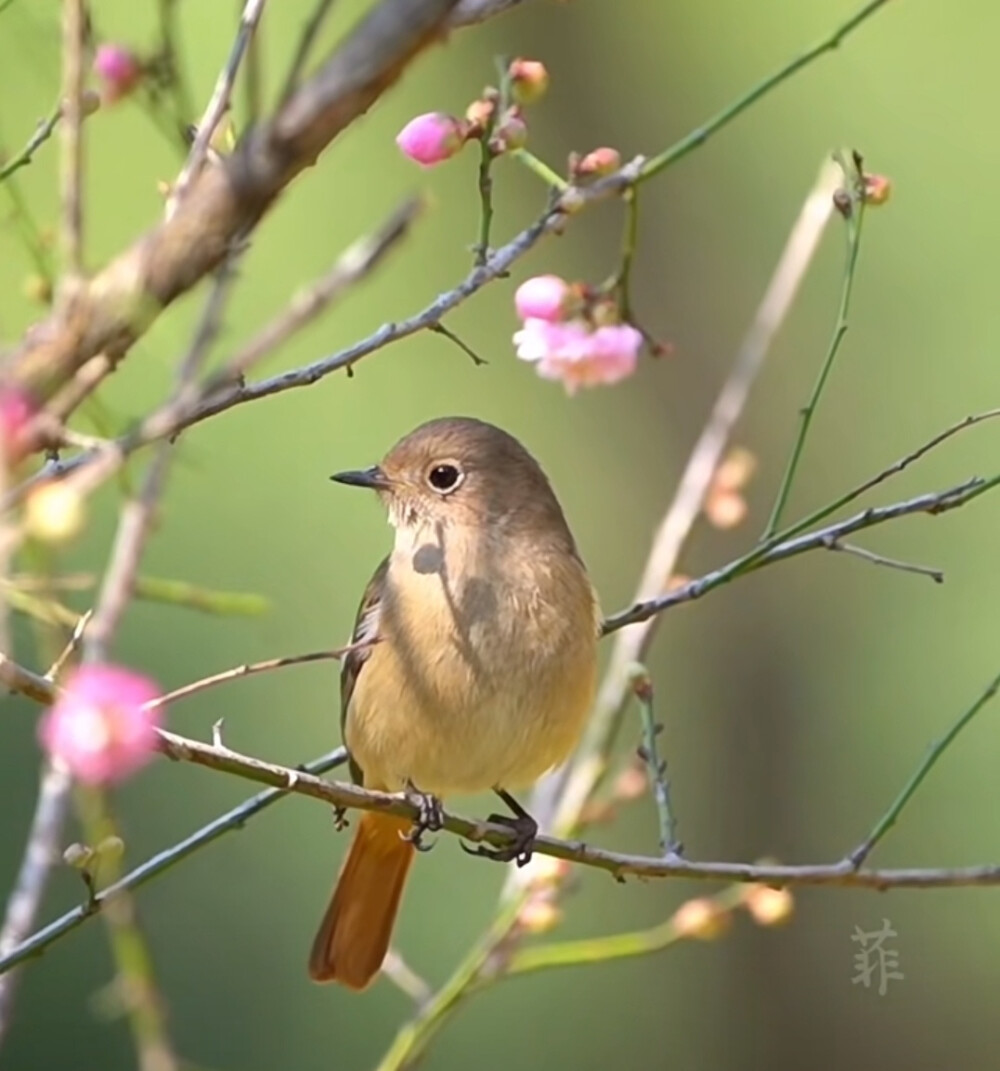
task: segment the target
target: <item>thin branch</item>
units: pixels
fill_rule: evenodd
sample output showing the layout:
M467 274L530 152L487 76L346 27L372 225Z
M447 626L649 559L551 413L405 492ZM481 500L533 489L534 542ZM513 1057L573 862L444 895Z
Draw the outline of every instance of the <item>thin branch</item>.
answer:
M975 478L943 491L923 494L888 506L871 508L831 526L752 551L747 555L659 597L635 603L629 608L611 616L603 622L602 633L606 635L632 624L645 621L676 605L697 599L739 576L745 575L764 566L840 540L844 537L904 516L923 514L934 516L965 505L1000 484L1000 475L989 479Z
M366 278L395 246L405 238L424 207L424 201L417 196L400 205L377 231L359 238L341 253L328 273L308 288L292 298L287 308L234 355L225 365L216 380L218 387L231 384L323 312L348 290ZM214 391L210 385L206 393Z
M65 767L60 764L47 764L42 773L35 809L28 834L24 856L7 903L6 912L0 932L0 962L24 943L34 926L51 870L60 857L60 846L71 779ZM0 976L0 1041L9 1029L18 973Z
M254 663L244 664L198 680L178 688L157 698L147 705L151 708L157 708L236 679L291 666L320 661L339 660L350 653L371 646L371 640L343 647L339 649L275 658Z
M62 106L57 104L45 118L39 121L32 136L19 153L5 162L0 169L0 182L3 182L21 168L30 164L35 154L42 145L50 139L63 115Z
M933 767L959 734L972 720L997 694L1000 689L1000 675L997 675L971 706L961 714L941 739L932 744L924 758L888 809L875 825L866 839L849 854L847 861L855 868L860 868L872 851L896 823L902 811Z
M62 126L63 153L62 158L62 237L66 268L71 277L81 277L83 269L83 217L82 213L83 145L82 127L83 123L84 39L86 16L83 0L63 0L63 98L61 106L65 120Z
M315 8L306 23L300 36L295 54L289 68L280 98L283 103L289 100L297 88L314 44L334 0L317 0Z
M864 197L860 196L848 202L853 206L846 219L848 245L837 317L830 341L808 401L800 411L800 423L762 540L767 541L777 532L785 508L788 502L813 419L841 344L848 330L848 317L859 252L864 212ZM865 182L858 163L856 176L845 175L845 180L852 186Z
M586 939L555 942L518 948L513 953L504 971L504 978L560 967L578 966L646 955L663 950L686 939L687 935L677 928L672 917L649 929ZM746 888L742 885L733 885L711 898L712 903L721 911L732 911L743 902Z
M109 561L92 621L85 640L85 658L89 661L101 661L107 657L107 650L128 604L164 482L169 458L169 447L162 446L148 468L139 497L126 503L122 510Z
M238 30L228 58L218 77L214 90L196 132L188 158L171 192L166 209L166 219L171 219L205 161L212 137L228 107L239 67L262 14L266 0L247 0L242 12Z
M656 721L653 706L654 697L652 680L644 666L635 664L631 675L633 692L640 706L643 742L640 751L640 757L646 765L656 805L659 826L661 854L665 857L679 857L683 851L676 834L676 823L671 801L666 762L659 757L657 737L664 727Z
M38 956L50 945L73 930L102 909L105 904L122 892L137 889L228 832L242 829L247 820L289 795L286 789L269 788L256 794L241 804L217 818L184 840L159 853L121 878L118 882L97 893L92 900L68 912L0 957L0 977L25 960ZM296 771L319 775L348 762L346 750L340 747Z
M945 578L944 572L938 569L887 557L871 551L865 548L838 540L832 540L826 545L829 550L844 552L860 558L873 564L919 575L927 576L937 583L943 583Z
M177 1071L179 1066L167 1029L162 999L157 986L149 947L138 923L132 898L129 893L121 892L106 904L103 912L116 972L114 984L120 995L133 1037L139 1071ZM95 853L94 867L83 872L91 897L95 890L95 871L100 872L102 882L110 878L114 884L120 879L120 861L116 852L101 853L101 846L113 839L121 843L119 830L112 816L103 790L88 786L78 786L76 794L78 815L86 842Z
M433 332L439 334L450 341L469 357L477 367L487 365L488 361L480 356L456 333L443 324L439 323L428 328Z
M707 122L649 161L643 172L643 178L649 178L671 165L701 146L713 135L774 89L827 52L837 49L844 39L887 4L890 0L869 0L828 36L771 75L761 81L749 91L723 109Z

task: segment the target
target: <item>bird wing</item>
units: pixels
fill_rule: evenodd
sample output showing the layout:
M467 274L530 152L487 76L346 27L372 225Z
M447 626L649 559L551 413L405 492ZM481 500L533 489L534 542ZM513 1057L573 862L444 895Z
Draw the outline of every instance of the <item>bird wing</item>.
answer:
M376 569L365 590L358 609L350 644L374 643L379 637L382 593L389 565L388 555ZM358 679L372 651L372 645L347 653L342 662L340 682L341 706L341 732L344 739L348 707ZM349 761L352 778L357 784L363 784L363 773L352 756Z

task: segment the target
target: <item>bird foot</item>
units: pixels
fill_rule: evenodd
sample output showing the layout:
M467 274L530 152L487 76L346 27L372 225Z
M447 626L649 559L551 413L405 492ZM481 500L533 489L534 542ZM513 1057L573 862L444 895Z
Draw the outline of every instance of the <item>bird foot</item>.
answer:
M424 842L423 837L427 832L437 832L443 828L443 807L439 798L419 790L411 782L407 782L403 793L406 800L418 809L418 816L411 830L401 835L412 844L417 851L425 852L434 847L436 841Z
M519 868L525 865L531 860L533 844L538 832L538 822L508 793L502 789L496 789L497 795L514 811L514 815L492 814L488 816L488 823L505 826L514 833L514 840L508 845L496 849L482 845L472 848L462 843L461 847L469 854L484 857L503 863L516 862Z

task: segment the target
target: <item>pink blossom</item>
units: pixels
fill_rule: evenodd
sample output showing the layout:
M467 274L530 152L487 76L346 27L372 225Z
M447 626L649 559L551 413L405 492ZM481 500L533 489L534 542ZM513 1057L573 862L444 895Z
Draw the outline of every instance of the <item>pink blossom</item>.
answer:
M147 706L159 693L157 686L149 679L128 669L106 664L80 666L68 679L62 695L48 711L39 726L39 741L52 758L61 760L79 780L92 784L106 784L120 780L142 767L154 753L161 711Z
M143 72L143 65L133 52L121 45L107 43L99 46L96 52L93 66L95 72L104 85L104 96L109 103L117 100L129 93L141 79Z
M537 319L553 323L561 321L565 311L565 304L569 291L569 285L561 278L552 274L533 277L522 283L515 292L514 301L517 314L521 320Z
M0 389L0 461L13 463L21 459L25 451L27 430L35 411L35 407L30 397L22 390L13 387Z
M609 385L625 379L635 371L642 342L642 334L632 326L624 324L602 326L595 330L581 320L558 325L530 317L513 337L519 358L536 364L539 375L545 378L561 380L570 395L582 386Z
M412 119L400 132L396 138L397 145L404 154L422 166L428 167L444 161L457 153L464 143L466 131L461 121L445 113L426 113Z

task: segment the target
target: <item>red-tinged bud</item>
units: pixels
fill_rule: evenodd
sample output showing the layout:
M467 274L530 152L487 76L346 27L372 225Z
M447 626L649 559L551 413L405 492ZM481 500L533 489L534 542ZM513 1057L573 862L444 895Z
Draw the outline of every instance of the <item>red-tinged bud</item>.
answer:
M512 98L519 104L532 104L543 97L549 85L549 73L541 61L519 58L512 61L508 70L508 76L510 80Z
M621 168L621 157L617 150L607 147L602 147L592 151L581 157L576 157L571 160L571 173L576 177L598 177L614 173Z
M865 204L874 207L884 205L890 198L892 191L892 184L890 179L885 176L876 174L865 174L864 179L864 191L863 196Z
M22 459L27 451L27 444L29 428L36 411L36 406L28 394L16 387L5 387L0 390L0 462L12 466Z

